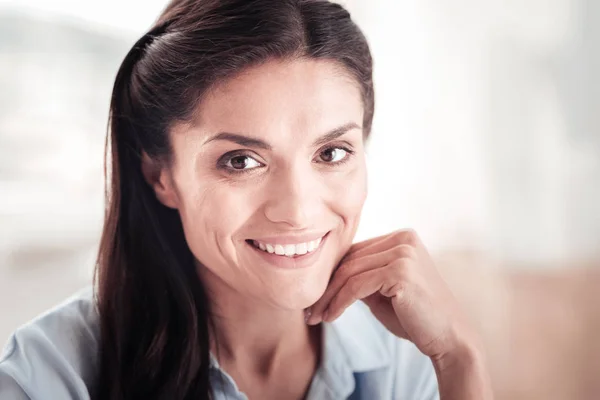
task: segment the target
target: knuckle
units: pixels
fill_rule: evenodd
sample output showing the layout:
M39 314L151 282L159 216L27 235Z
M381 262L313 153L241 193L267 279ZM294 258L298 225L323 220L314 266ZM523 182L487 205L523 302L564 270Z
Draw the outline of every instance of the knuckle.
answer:
M398 245L397 245L392 248L392 253L394 258L397 259L403 258L405 256L405 252L403 248L404 245L400 244Z
M410 283L405 280L401 280L391 287L390 288L390 296L394 296L394 300L397 305L407 305L411 300L410 291L411 293Z
M405 280L406 274L405 262L399 261L390 265L390 267L388 270L388 278L393 281L395 282L399 282Z
M394 247L393 251L395 258L400 259L406 258L415 259L417 255L416 249L413 247L409 245L405 244L401 244Z
M404 229L397 232L396 237L398 241L399 244L403 244L411 246L415 246L419 243L419 239L418 235L414 229Z
M404 274L404 269L400 267L397 263L393 263L386 268L384 272L382 285L380 289L380 293L386 297L390 297L394 296L399 289L405 285Z
M409 258L399 258L394 261L394 262L390 264L392 268L393 269L398 272L401 276L401 277L405 278L410 270L412 269L413 260Z
M391 279L386 282L382 287L381 292L384 296L388 297L397 296L402 296L406 291L408 284L407 282L401 279Z
M399 305L405 306L410 304L411 298L409 295L409 289L407 285L405 284L397 284L393 289L393 296L394 294L396 304Z

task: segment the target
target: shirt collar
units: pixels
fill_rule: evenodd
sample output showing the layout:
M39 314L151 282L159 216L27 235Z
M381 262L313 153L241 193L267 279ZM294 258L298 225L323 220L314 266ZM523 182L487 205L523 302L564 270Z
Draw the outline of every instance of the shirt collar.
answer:
M358 302L351 306L335 321L331 323L324 323L324 334L325 354L328 354L327 346L331 348L329 353L330 357L339 357L343 355L348 366L353 372L364 372L389 366L390 362L389 347L384 340L390 336L374 317L365 304Z
M323 323L323 356L321 365L315 376L311 389L312 394L308 398L347 398L355 389L354 373L361 373L387 367L390 363L390 356L384 341L383 328L378 329L372 315L363 303L356 303L350 307L335 321L331 323Z
M367 307L360 301L351 306L335 322L322 324L323 344L321 364L314 377L308 397L310 399L339 398L347 398L355 389L354 374L366 372L390 366L389 352L384 339L387 335L382 334L385 328L379 327ZM223 384L234 392L238 392L237 386L231 377L221 369L217 360L211 352L210 357L210 366L215 375L220 375Z

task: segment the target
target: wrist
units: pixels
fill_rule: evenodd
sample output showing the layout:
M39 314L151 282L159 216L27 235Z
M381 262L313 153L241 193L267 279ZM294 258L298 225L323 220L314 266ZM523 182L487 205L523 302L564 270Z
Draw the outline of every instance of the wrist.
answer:
M484 354L480 347L472 343L463 343L456 346L450 351L442 355L432 357L432 361L436 369L437 370L444 371L450 369L457 368L462 369L474 367L484 364Z
M458 327L450 330L450 334L445 337L443 349L440 353L431 357L432 361L436 367L443 369L454 366L469 365L483 363L484 355L483 346L477 334L467 326L462 325L460 330Z
M442 400L452 400L456 399L465 400L487 400L493 398L490 379L485 360L484 352L478 342L474 341L469 342L465 341L458 344L450 351L440 356L432 357L432 361L436 372L439 388Z

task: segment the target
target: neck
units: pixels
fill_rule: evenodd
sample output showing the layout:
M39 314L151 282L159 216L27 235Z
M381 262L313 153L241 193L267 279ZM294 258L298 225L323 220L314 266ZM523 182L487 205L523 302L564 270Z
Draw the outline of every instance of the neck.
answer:
M320 345L320 328L305 323L303 310L285 310L251 297L240 294L205 268L201 268L201 278L209 294L214 325L211 337L211 351L221 366L228 370L232 369L246 371L265 377L269 376L283 366L304 363L317 364Z

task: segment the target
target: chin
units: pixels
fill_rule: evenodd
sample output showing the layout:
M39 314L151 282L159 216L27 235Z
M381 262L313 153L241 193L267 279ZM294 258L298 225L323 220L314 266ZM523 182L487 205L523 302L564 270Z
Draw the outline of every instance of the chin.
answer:
M294 283L288 283L279 285L271 290L273 302L282 308L290 310L301 310L313 305L317 301L318 301L324 292L327 286L329 276L319 279L296 280Z

